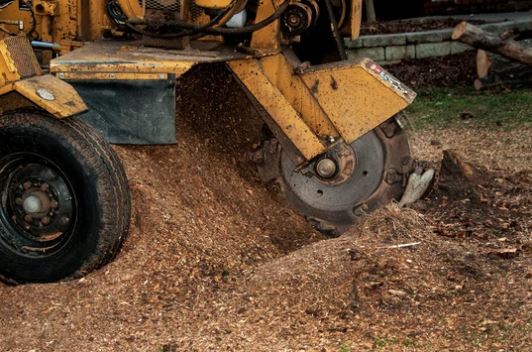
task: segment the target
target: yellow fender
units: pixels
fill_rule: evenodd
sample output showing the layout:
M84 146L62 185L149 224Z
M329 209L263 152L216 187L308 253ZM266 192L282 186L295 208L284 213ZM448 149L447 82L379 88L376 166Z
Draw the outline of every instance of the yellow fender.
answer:
M59 79L52 75L44 75L42 76L37 76L19 81L14 83L14 90L20 94L40 108L46 111L56 118L62 119L79 114L88 110L88 108L83 100L71 85Z
M26 36L21 35L19 36L11 36L0 40L0 96L15 91L38 107L48 112L53 116L59 119L66 118L86 111L87 107L83 100L72 86L50 74L43 75L39 64L31 46ZM16 107L20 104L14 103ZM23 104L27 105L25 101Z

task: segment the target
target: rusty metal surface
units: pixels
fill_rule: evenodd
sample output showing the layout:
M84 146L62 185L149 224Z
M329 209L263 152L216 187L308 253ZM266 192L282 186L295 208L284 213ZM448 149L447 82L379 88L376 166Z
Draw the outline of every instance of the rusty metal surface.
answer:
M263 107L277 124L282 132L286 135L306 160L310 160L315 157L325 152L326 148L282 93L265 75L258 60L241 60L228 62L229 66L238 78L254 97Z
M72 86L65 82L51 75L43 75L19 81L14 84L15 90L23 96L58 119L66 118L86 111L87 107L80 96Z
M404 109L414 101L415 94L405 86L369 59L355 61L344 61L336 63L312 67L302 72L301 76L310 90L343 138L349 144L375 128Z
M250 57L225 47L220 47L216 50L199 50L194 49L184 50L170 50L145 47L131 43L126 44L114 41L99 41L87 45L70 53L53 60L50 65L52 73L67 72L110 72L149 73L172 73L179 76L186 72L196 64L219 62Z
M0 94L4 94L12 90L13 90L15 82L21 79L43 74L32 49L28 39L24 36L12 36L0 40Z
M264 73L273 84L279 89L295 110L299 113L301 117L312 130L319 138L324 140L330 137L335 138L339 136L338 132L318 102L313 96L308 88L302 78L294 73L296 68L289 58L293 54L289 51L281 54L265 57L259 60Z
M26 78L42 74L42 71L28 39L24 36L12 36L4 39L3 41L10 56L21 78Z

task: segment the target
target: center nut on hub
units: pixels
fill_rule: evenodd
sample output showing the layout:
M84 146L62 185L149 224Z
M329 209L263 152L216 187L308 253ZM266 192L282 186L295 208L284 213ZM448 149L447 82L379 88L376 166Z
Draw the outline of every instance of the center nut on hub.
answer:
M35 220L45 226L49 225L55 210L58 206L58 202L54 198L47 183L38 184L34 184L30 182L25 182L23 186L24 192L22 196L16 199L16 204L22 208L23 212L23 218L27 225L27 226L34 225Z
M316 163L316 173L321 177L326 179L334 177L337 173L338 169L338 165L337 164L333 159L329 158L323 158Z

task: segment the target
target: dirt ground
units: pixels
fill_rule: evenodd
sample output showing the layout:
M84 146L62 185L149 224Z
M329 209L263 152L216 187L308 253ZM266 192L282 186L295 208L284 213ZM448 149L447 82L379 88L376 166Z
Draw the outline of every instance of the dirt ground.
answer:
M13 287L0 284L0 351L295 351L532 351L531 250L530 234L532 223L532 127L502 130L450 128L412 132L412 146L415 157L437 163L445 149L456 149L481 170L481 177L473 185L446 178L428 197L408 210L392 205L370 216L340 238L326 240L260 184L246 155L258 138L261 122L242 94L228 94L237 87L228 75L221 75L225 89L213 90L213 84L220 81L218 69L209 69L196 92L184 85L177 105L188 112L178 116L179 145L163 147L117 147L129 175L134 204L131 234L117 259L103 269L75 282ZM417 242L415 246L401 248L392 246Z
M371 23L364 23L361 29L362 35L387 34L410 32L419 32L433 30L453 28L464 20L449 18L418 18L418 19L382 21ZM471 20L470 23L478 25L487 23L485 21L475 20Z
M470 51L463 53L443 57L422 59L409 59L397 64L388 65L386 69L413 88L440 87L472 86L475 79L477 78L476 73L476 51Z

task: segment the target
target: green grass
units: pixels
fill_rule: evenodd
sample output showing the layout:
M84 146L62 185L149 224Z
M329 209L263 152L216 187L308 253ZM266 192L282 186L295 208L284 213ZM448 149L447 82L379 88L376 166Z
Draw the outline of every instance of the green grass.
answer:
M351 352L351 350L349 346L345 344L341 345L341 346L339 350L339 352Z
M396 345L398 342L397 338L393 337L387 338L389 337L374 337L374 350L382 350L388 347Z
M471 125L482 127L511 128L521 124L532 124L532 89L520 90L505 92L478 92L471 89L449 89L438 88L427 90L421 90L416 101L407 111L414 129L420 129L431 126L436 127L471 127ZM459 116L465 113L470 114L473 118L463 119Z

